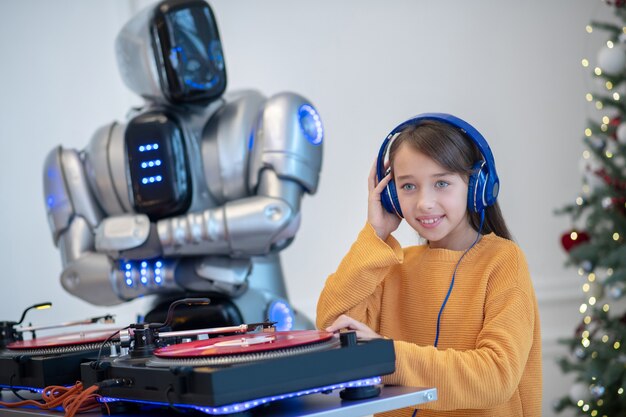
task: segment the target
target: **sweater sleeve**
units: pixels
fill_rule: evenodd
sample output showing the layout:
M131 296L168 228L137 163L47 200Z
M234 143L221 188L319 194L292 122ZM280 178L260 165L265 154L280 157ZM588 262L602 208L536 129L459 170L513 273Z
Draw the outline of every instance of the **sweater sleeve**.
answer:
M532 345L535 322L534 297L525 284L530 281L525 263L518 272L519 276L496 280L484 307L484 325L477 338L475 348L466 350L448 349L439 350L432 346L424 346L402 341L393 341L396 352L396 372L383 378L386 384L417 386L436 386L438 391L438 401L425 404L420 408L439 410L478 409L491 407L508 401L514 394L521 380ZM511 278L516 279L519 285L510 286ZM499 285L499 281L507 284Z
M392 266L402 263L403 257L403 252L398 242L391 236L385 241L381 240L376 234L372 226L368 223L362 230L336 271L328 277L317 304L317 316L316 323L318 328L323 329L332 324L340 315L345 314L366 324L377 332L381 297L383 289L383 281Z

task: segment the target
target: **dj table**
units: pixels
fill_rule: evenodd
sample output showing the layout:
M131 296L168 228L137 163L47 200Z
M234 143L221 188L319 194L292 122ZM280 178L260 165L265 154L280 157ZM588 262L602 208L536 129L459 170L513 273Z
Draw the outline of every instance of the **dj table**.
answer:
M0 352L0 399L6 405L0 406L0 416L60 416L59 411L44 411L32 406L19 408L1 408L18 401L20 394L34 400L46 387L61 386L80 390L80 396L73 391L68 393L80 407L90 394L97 394L102 407L84 415L92 417L100 416L103 403L115 416L170 416L173 411L224 417L361 416L417 405L438 399L435 388L381 387L382 376L394 373L396 360L393 341L384 339L358 340L355 331L345 331L337 334L315 330L277 331L272 321L217 328L169 330L175 305L204 301L204 299L182 299L171 304L166 323L135 323L121 329L85 330L28 339L6 340ZM53 390L53 398L64 390ZM71 416L73 405L69 405L68 411Z
M391 410L426 403L437 399L437 391L433 388L415 388L395 386L385 386L378 397L363 400L343 401L337 392L326 394L314 394L275 402L263 408L249 411L241 415L247 417L258 417L262 416L283 417L360 417ZM30 408L12 409L0 408L0 417L25 417L60 416L59 412L45 411ZM140 414L114 414L118 417L160 417L172 415L170 410L154 410ZM94 412L79 415L86 417L101 417L102 413ZM12 394L4 392L1 400L8 401L13 400Z

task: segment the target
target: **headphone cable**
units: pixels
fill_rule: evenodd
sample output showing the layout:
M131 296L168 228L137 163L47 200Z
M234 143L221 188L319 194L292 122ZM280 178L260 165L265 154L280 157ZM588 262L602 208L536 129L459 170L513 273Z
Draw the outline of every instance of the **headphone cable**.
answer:
M480 223L478 231L476 238L472 244L461 256L454 269L454 270L449 288L445 298L441 306L438 314L436 330L436 335L434 343L435 349L438 345L438 342L440 330L440 319L446 304L451 294L453 287L457 270L462 260L467 253L475 246L478 241L480 237L484 221L485 215L484 210L480 210Z

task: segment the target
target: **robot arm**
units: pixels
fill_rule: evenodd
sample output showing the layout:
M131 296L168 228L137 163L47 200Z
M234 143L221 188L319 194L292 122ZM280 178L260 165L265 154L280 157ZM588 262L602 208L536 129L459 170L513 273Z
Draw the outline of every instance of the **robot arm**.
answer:
M279 196L261 195L226 203L222 206L205 210L201 212L160 220L157 227L161 244L166 256L174 256L200 254L222 254L236 257L258 255L269 253L277 245L294 236L299 224L299 214L297 208ZM302 192L297 183L283 184L273 171L263 173L262 183L277 189L289 188L292 195L299 199Z
M117 199L103 198L102 188L94 184L94 177L110 178L110 175L87 175L87 171L100 169L98 162L92 159L90 164L86 162L86 156L76 151L57 147L50 152L45 161L44 178L44 186L47 213L54 244L60 249L63 268L61 276L61 283L68 292L96 305L113 305L138 296L129 292L128 286L121 285L127 280L117 260L123 252L134 251L141 256L150 257L160 254L160 246L151 245L150 234L151 225L148 216L141 214L117 214L106 218L101 208L102 201L113 201ZM94 136L91 145L109 141L111 129L100 129ZM160 287L168 287L165 270ZM108 187L109 192L114 193L114 188ZM108 204L108 210L115 210Z
M269 99L261 109L247 144L249 152L247 169L249 173L247 188L253 195L244 198L232 199L217 207L160 220L157 225L160 240L165 255L176 256L209 253L242 257L266 254L286 247L294 237L300 223L300 200L305 192L314 193L317 187L322 156L322 128L317 112L303 97L290 93L283 93ZM213 122L221 126L213 131L214 137L203 138L207 146L212 146L216 143L215 149L228 148L227 142L233 137L220 136L219 132L231 132L227 125L238 119L231 114L238 113L227 107L245 106L240 100L226 105ZM211 189L218 199L232 197L237 187L228 180L228 170L222 169L220 186L216 186L214 181ZM204 164L217 165L205 160ZM245 171L238 174L245 178Z
M94 231L102 218L103 214L90 192L81 157L78 152L57 147L50 152L45 161L44 186L47 213L54 244L60 248L63 267L61 282L66 290L75 295L89 294L87 300L95 304L115 304L121 301L114 292L110 281L101 279L102 276L109 277L112 272L112 262L107 256L93 252L94 244Z

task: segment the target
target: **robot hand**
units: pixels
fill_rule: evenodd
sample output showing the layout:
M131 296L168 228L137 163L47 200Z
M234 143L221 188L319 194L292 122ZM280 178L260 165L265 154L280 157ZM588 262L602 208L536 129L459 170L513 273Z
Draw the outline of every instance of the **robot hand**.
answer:
M98 252L110 254L113 258L120 259L137 260L161 257L163 253L157 232L156 224L151 222L147 215L143 214L128 214L104 218L95 230L95 247Z

